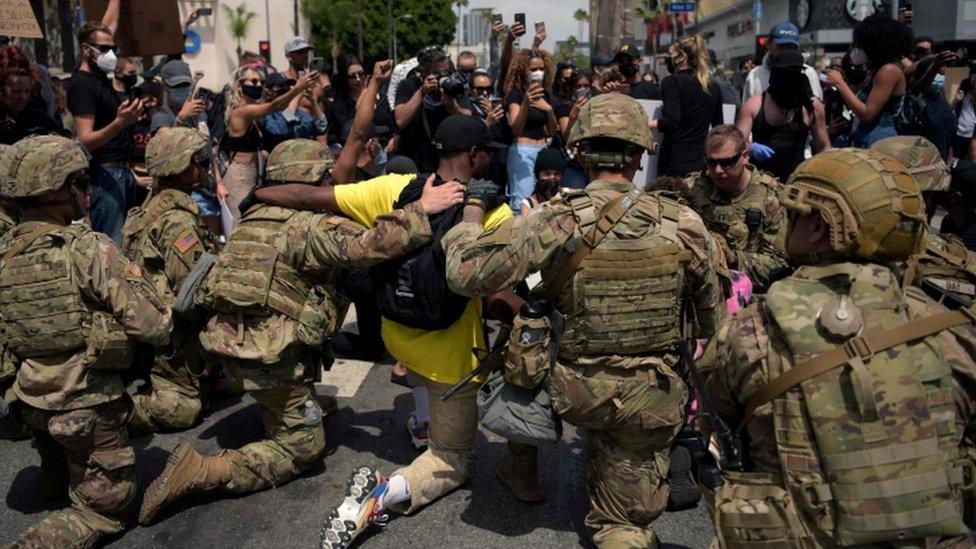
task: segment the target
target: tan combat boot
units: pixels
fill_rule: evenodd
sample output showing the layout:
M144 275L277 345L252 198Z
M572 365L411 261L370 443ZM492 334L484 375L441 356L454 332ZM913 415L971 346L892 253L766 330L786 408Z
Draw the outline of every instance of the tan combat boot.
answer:
M224 453L211 457L200 456L188 442L181 442L170 456L166 467L146 490L139 514L139 523L143 525L151 524L158 512L184 495L214 489L230 481L230 461L224 457Z
M495 469L497 477L509 490L516 500L529 503L542 502L545 498L544 491L539 479L537 460L538 449L534 446L508 441L509 452L498 461Z

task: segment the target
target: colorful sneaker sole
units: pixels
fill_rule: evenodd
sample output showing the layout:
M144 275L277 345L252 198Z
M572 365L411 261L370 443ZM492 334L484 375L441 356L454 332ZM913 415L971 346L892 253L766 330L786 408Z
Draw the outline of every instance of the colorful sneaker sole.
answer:
M323 525L320 537L320 549L345 549L349 547L355 538L364 531L372 523L368 519L373 513L376 503L373 496L376 489L384 480L374 468L363 466L353 472L347 484L347 494L340 506L331 512Z

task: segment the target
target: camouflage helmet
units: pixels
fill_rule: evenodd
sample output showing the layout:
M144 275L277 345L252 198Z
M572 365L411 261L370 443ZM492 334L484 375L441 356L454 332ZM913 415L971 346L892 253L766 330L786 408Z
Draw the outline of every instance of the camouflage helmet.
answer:
M845 148L825 151L798 165L780 195L780 203L788 210L804 216L817 211L830 226L830 241L834 252L842 256L853 256L875 261L886 260L901 261L917 252L926 226L924 204L917 184L902 164L890 157L872 150Z
M179 127L175 127L156 134L147 144L145 153L147 170L149 175L156 178L177 175L188 169L194 156L205 153L207 138L203 133L195 129Z
M81 145L76 142L60 136L46 135L26 138L14 144L0 159L0 196L7 198L25 198L38 196L61 188L72 175L89 167L89 157Z
M576 121L570 131L568 146L573 147L583 141L595 138L614 138L633 144L646 150L652 150L654 146L647 121L648 117L643 108L634 98L618 93L605 93L592 98L581 108Z
M939 151L933 143L924 137L905 135L892 137L880 140L870 147L873 150L889 156L899 161L915 179L921 191L927 192L948 191L951 177L948 167L941 157Z
M329 148L321 143L307 139L292 139L281 143L274 148L267 159L267 181L272 182L293 182L318 183L322 181L329 170L334 164Z

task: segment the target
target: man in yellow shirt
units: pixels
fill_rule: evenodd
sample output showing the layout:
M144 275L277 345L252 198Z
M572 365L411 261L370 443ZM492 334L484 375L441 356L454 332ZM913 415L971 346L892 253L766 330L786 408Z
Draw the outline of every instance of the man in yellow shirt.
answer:
M386 509L408 514L450 492L465 481L474 448L478 425L476 402L477 384L470 384L444 403L439 397L478 365L471 348L486 348L482 319L482 300L471 298L459 319L443 330L427 330L409 327L383 317L381 333L389 353L407 367L413 383L427 388L430 405L429 448L412 463L386 478L372 467L361 467L350 481L351 493L331 516L323 534L332 547L345 547ZM356 222L369 226L377 216L390 212L403 191L416 177L412 175L386 175L356 184L310 188L299 185L286 185L256 190L256 200L299 209L327 209L341 212ZM440 155L436 177L450 185L455 181L467 182L485 173L490 160L489 152L500 146L493 142L484 121L465 115L452 115L438 127L434 140ZM510 208L503 204L486 214L483 224L487 231L513 216ZM530 480L537 485L537 474Z

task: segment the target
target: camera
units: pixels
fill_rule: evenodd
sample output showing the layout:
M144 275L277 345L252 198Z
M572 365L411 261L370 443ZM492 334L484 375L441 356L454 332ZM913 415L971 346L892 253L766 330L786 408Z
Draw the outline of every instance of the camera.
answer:
M463 82L451 75L450 71L443 71L437 74L439 86L444 94L455 99L459 99L464 96L466 92L465 87Z

